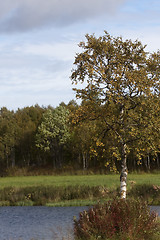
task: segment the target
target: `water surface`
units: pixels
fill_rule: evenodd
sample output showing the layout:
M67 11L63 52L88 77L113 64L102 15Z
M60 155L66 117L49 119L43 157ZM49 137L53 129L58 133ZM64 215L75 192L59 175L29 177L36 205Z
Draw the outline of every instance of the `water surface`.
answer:
M88 208L89 207L44 207L0 207L0 240L32 240L30 239L39 240L62 240L63 237L67 237L69 235L73 239L72 233L73 231L73 218L74 216L78 217L80 212ZM160 206L152 206L150 209L156 211L160 215Z
M71 235L73 227L73 218L74 216L78 217L80 211L81 212L88 207L44 207L0 207L0 240L32 240L30 239L38 240L55 240L62 239L62 236L67 236L69 231Z

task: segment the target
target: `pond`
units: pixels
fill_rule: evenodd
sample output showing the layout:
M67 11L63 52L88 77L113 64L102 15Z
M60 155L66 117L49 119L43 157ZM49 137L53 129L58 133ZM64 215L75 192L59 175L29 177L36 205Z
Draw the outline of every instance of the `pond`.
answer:
M0 207L0 240L32 240L30 239L38 240L61 240L64 236L67 240L67 236L70 236L70 239L73 239L72 235L73 225L73 218L74 216L78 217L80 212L88 208L89 207ZM160 217L160 206L158 207L151 207L151 209L156 210Z
M73 227L73 218L74 216L78 217L79 213L88 207L45 207L39 206L41 207L0 207L0 240L32 240L30 239L38 240L55 240L62 239L63 236L71 235Z

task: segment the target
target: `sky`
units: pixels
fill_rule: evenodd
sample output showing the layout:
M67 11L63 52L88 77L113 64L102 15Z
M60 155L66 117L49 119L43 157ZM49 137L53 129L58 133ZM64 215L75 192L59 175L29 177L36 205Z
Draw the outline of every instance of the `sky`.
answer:
M82 50L78 47L79 42L84 41L86 33L98 36L103 35L105 30L114 37L122 36L123 39L140 40L143 44L147 44L146 49L150 52L158 51L160 48L160 0L62 0L0 0L0 107L6 107L10 110L16 110L20 108L37 104L46 107L49 105L56 107L62 102L68 103L71 100L76 98L70 78L74 60L76 54Z

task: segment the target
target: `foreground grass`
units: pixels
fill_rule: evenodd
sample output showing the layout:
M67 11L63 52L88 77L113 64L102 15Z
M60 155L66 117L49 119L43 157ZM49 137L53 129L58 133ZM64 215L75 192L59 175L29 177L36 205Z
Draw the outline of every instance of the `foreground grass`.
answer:
M119 194L119 175L109 174L111 175L86 175L58 176L41 176L7 177L0 178L0 206L11 205L29 206L36 205L59 206L77 206L92 205L96 204L99 200L103 202L116 196ZM128 174L128 196L132 198L139 197L145 198L149 203L149 204L160 205L160 174L147 174Z

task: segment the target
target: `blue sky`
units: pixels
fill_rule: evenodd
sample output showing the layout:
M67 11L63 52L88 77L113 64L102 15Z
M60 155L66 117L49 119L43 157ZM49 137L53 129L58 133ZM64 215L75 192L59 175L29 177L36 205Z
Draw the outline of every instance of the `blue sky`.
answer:
M0 96L0 107L4 106L11 110L17 110L16 109L37 104L45 106L51 105L55 107L59 105L63 100L67 104L71 99L75 99L75 95L72 88L70 77L76 52L80 51L78 44L80 41L85 40L85 33L103 35L104 29L114 36L121 36L125 39L128 38L134 40L139 39L143 44L147 44L147 50L151 52L156 51L160 48L160 0L80 0L82 1L73 0L0 0Z

